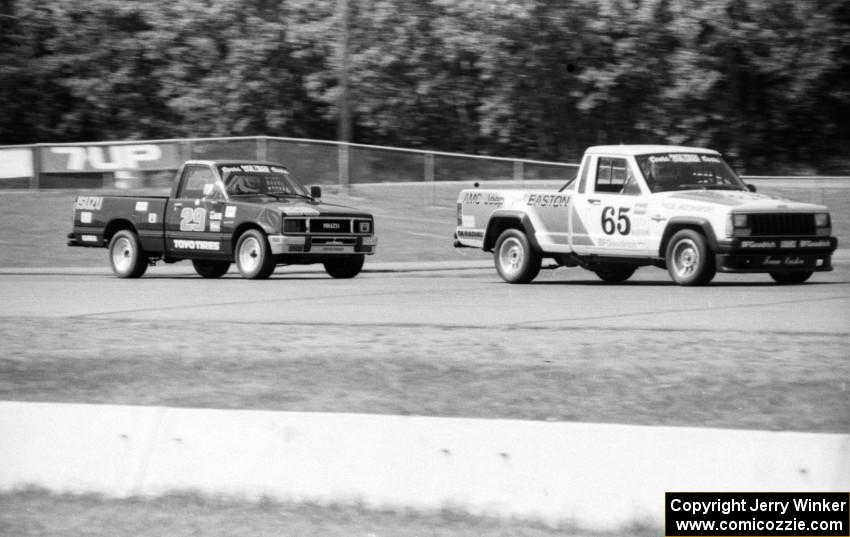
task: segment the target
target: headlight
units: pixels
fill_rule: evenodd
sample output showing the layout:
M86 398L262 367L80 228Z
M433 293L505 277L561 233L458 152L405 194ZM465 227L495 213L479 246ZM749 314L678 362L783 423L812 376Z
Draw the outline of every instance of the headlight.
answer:
M815 213L815 223L816 227L830 227L830 220L829 213Z
M371 221L362 220L357 222L357 229L359 233L370 233L372 230L372 225Z
M748 214L732 214L733 228L744 228L748 227Z
M301 219L285 218L283 222L283 233L305 233L307 228L306 219Z

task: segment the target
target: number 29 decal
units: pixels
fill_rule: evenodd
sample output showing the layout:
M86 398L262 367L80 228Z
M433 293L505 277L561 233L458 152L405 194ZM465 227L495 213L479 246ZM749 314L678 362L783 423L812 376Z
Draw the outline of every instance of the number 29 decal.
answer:
M206 216L206 208L197 208L193 209L188 207L181 210L181 214L180 231L204 231Z
M616 208L611 206L607 206L603 209L601 217L602 231L608 235L612 235L616 232L622 235L629 235L631 228L631 224L627 213L630 211L630 207L622 207Z

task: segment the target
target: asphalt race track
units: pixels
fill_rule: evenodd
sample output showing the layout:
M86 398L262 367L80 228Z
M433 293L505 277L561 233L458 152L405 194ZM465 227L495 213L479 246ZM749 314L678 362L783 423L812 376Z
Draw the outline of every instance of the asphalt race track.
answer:
M850 263L839 258L834 272L816 273L806 285L778 286L766 275L718 275L708 287L688 288L673 285L665 271L652 268L641 268L628 283L616 285L602 283L592 273L577 269L544 270L532 285L503 284L492 267L483 262L407 264L393 263L367 265L360 276L351 280L333 280L320 271L279 268L269 281L245 281L232 269L222 280L205 280L195 275L189 263L154 267L140 280L121 280L100 269L1 270L0 294L4 299L3 317L74 318L176 322L189 319L195 322L274 323L287 325L438 326L582 328L653 330L731 331L762 334L767 338L772 333L816 333L843 335L850 333Z

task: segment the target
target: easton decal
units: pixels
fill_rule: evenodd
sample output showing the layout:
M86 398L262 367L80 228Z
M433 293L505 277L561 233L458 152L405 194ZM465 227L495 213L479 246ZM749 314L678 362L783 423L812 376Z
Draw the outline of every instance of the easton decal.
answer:
M570 195L548 195L530 194L527 201L527 206L548 207L558 208L560 207L565 208L569 206Z

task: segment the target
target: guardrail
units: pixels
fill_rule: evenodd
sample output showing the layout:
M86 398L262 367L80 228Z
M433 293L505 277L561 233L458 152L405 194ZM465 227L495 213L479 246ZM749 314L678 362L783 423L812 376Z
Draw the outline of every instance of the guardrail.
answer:
M245 137L50 144L0 147L0 188L26 188L30 189L119 187L150 188L170 185L174 173L186 159L242 159L279 161L307 184L337 184L343 187L361 183L514 180L565 180L573 178L579 165L574 164L356 144L317 140L261 136Z
M605 424L347 414L7 402L0 402L0 491L35 485L57 492L96 493L114 497L161 495L186 490L251 499L270 498L282 501L359 504L377 508L431 510L450 508L489 516L533 519L552 524L570 524L592 531L615 531L640 523L662 526L664 494L669 491L731 491L806 492L847 491L850 484L850 435Z

